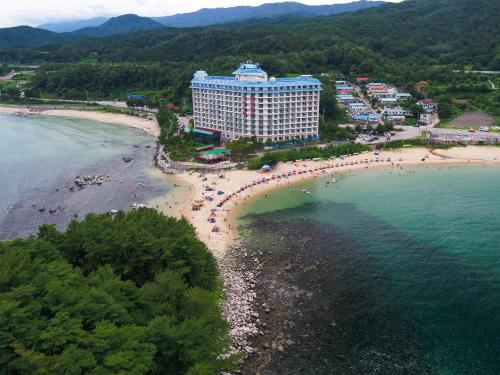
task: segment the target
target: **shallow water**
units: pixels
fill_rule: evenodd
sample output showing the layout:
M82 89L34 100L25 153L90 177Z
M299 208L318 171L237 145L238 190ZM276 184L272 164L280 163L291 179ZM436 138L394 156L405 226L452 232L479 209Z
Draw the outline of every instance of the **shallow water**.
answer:
M39 225L47 223L55 224L62 230L72 218L82 218L87 212L103 212L113 209L128 209L133 202L145 202L150 199L168 192L171 186L164 179L153 174L153 155L155 151L155 142L153 138L142 131L124 126L68 118L43 116L21 117L0 114L0 239L31 235L35 233ZM79 175L100 175L109 176L102 186L89 186L82 190L77 189L73 192L68 188L74 185L74 178ZM121 157L133 157L131 163L125 163ZM45 207L43 213L38 210ZM56 211L50 214L51 209Z
M258 345L291 339L293 343L285 345L284 353L270 350L271 356L263 355L250 361L246 373L259 369L262 374L424 374L499 374L500 367L500 169L495 167L432 167L427 168L360 171L347 176L335 176L336 183L325 184L333 177L309 182L295 188L293 193L287 188L270 194L268 199L258 199L241 210L247 247L264 253L261 257L266 266L261 282L262 300L274 306L270 314L263 314L271 328L269 336L258 340ZM310 189L311 194L299 193L302 188Z

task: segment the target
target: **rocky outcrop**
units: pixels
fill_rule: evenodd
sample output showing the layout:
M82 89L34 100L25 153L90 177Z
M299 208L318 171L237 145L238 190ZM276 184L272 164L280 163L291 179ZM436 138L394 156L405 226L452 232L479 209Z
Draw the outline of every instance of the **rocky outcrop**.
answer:
M77 176L74 180L74 184L81 189L82 189L89 185L101 185L104 181L104 176L100 175L96 176Z

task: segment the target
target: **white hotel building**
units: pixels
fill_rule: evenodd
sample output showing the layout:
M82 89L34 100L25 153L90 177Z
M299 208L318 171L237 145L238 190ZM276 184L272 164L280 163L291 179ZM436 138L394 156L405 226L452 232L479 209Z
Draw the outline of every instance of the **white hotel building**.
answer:
M244 63L233 73L234 77L210 76L204 71L196 72L191 83L193 95L193 110L195 127L221 131L222 139L229 140L238 139L242 137L255 137L260 141L281 141L314 137L318 137L320 91L322 90L320 81L309 76L300 76L293 78L268 78L267 73L256 64L250 63Z

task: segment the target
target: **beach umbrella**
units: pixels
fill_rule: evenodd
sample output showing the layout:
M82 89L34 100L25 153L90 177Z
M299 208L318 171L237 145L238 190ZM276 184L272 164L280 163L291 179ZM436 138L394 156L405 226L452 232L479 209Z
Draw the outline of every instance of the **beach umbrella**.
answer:
M272 169L271 166L270 166L266 164L267 165L264 165L260 168L264 171L270 171Z

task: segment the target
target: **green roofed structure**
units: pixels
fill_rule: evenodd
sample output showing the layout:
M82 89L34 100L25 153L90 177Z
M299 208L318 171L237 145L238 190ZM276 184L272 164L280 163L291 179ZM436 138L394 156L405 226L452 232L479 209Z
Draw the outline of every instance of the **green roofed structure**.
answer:
M198 158L205 161L210 162L216 162L225 160L228 153L227 149L223 148L215 148L217 149L213 149L201 152L197 155Z
M193 135L196 140L200 143L205 144L219 145L221 140L221 135L220 131L203 128L195 128L193 131Z

